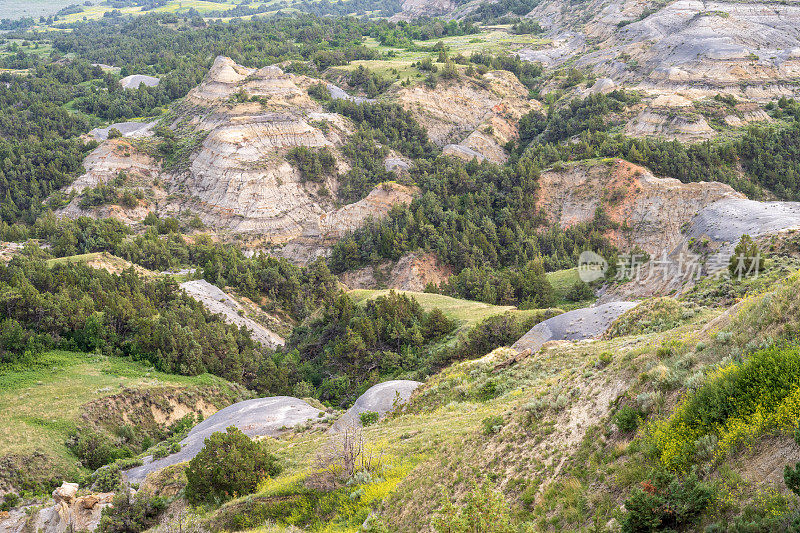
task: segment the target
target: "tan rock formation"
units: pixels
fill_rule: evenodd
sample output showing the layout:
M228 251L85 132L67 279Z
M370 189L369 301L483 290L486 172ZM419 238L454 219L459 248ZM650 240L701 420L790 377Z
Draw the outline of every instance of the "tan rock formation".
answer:
M409 20L423 16L432 17L446 14L455 9L456 3L452 0L403 0L401 13L394 16L391 20Z
M285 257L296 263L305 264L319 257L325 256L332 245L349 232L355 230L370 218L378 219L386 215L393 205L410 203L416 193L416 189L393 182L380 184L365 198L359 201L305 220L302 234L286 243L282 248L272 249L272 253Z
M73 192L79 193L87 188L96 186L102 183L107 183L118 176L120 172L124 172L132 179L139 179L152 181L160 171L160 167L154 159L138 150L127 140L121 138L104 141L84 159L83 166L87 171L66 188L66 192Z
M80 486L76 483L63 482L61 486L57 488L53 491L52 495L56 503L65 502L67 505L73 502L77 494L79 487Z
M160 175L161 169L158 162L125 139L119 138L104 141L84 159L83 165L87 171L64 190L68 193L75 192L79 195L66 206L57 211L57 215L75 219L81 216L92 216L98 218L115 218L127 223L134 223L142 220L152 208L149 201L141 201L134 207L125 208L119 205L106 205L85 209L80 206L80 194L86 189L109 183L122 173L126 175L125 187L150 191L154 199L163 199L167 195L164 190L153 186L154 179Z
M336 209L333 198L339 184L333 175L322 184L304 183L299 173L285 158L292 147L331 148L336 156L339 173L349 170L337 149L353 131L351 120L326 111L308 95L307 88L317 81L305 77L287 74L275 65L258 69L246 68L225 57L218 57L204 80L174 109L178 115L172 127L182 137L192 136L202 141L185 163L172 172L160 171L158 163L122 138L104 142L85 161L87 172L69 188L78 192L114 178L122 169L128 173L133 184L148 185L147 199L131 210L117 206L104 206L88 210L81 209L77 198L59 213L65 216L114 216L128 222L141 221L151 209L170 216L190 210L223 239L236 236L253 247L280 248L278 252L303 262L325 253L332 240L357 227L368 217L382 217L394 203L411 201L413 190L395 184L378 188L362 201ZM161 187L152 186L155 177L160 179Z
M463 76L457 81L438 84L435 89L419 86L400 89L396 96L399 103L412 112L417 120L425 127L432 141L441 146L449 145L445 153L468 159L475 157L488 159L494 162L502 162L507 158L501 146L518 135L516 124L520 117L532 110L542 110L540 102L528 99L528 89L519 82L514 74L507 71L491 71L484 75L482 82Z
M634 137L655 136L666 137L685 142L702 140L714 137L716 133L703 116L695 115L676 114L668 110L660 109L646 108L635 117L628 121L625 126L625 134Z
M63 533L69 531L94 531L99 526L102 510L110 505L114 495L113 493L98 493L81 496L77 496L78 488L77 484L65 482L53 492L54 501L51 505L39 506L35 505L11 510L5 518L0 518L0 531L7 533L26 533L30 531L42 533Z
M651 254L659 254L666 249L667 254L683 242L682 228L704 207L722 198L744 198L727 185L715 182L682 183L676 179L655 177L646 169L621 160L613 160L607 164L573 165L564 170L543 172L540 181L540 191L537 206L546 213L550 222L566 227L591 220L601 201L610 219L631 228L614 230L608 234L614 244L624 250L637 246Z
M386 288L411 291L422 292L429 283L439 285L447 280L452 273L452 269L440 263L434 254L421 252L404 254L396 263L389 261L375 267L367 267L360 269L346 272L341 277L342 283L351 289L373 289Z

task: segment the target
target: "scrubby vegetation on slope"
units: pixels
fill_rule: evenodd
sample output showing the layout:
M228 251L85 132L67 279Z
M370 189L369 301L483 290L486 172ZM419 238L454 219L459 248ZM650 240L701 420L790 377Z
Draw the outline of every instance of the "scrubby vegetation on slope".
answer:
M380 258L397 259L405 252L420 249L432 251L444 262L455 267L456 273L441 290L447 295L504 305L526 304L537 308L551 305L553 296L544 272L573 266L580 252L586 249L612 251L600 233L608 223L599 218L592 223L563 230L556 227L541 230L542 220L535 208L538 170L529 160L522 160L515 165L503 167L478 162L458 163L451 159L439 158L429 165L420 165L412 175L423 191L408 207L394 208L386 219L366 226L334 246L330 266L337 272L360 266Z
M610 131L614 124L605 115L612 111L621 109L620 105L636 97L611 94L607 96L599 95L571 101L568 105L552 110L546 118L534 112L520 120L521 147L529 146L525 154L542 167L558 162L589 159L597 157L621 157L631 162L645 166L660 176L673 177L686 182L720 180L753 197L763 197L765 189L784 199L793 200L800 198L800 191L797 186L798 165L797 142L800 125L795 116L797 103L784 97L773 109L786 123L749 126L740 137L685 145L676 140L670 141L660 138L632 138ZM745 169L745 176L739 170L739 163Z
M64 444L81 428L101 437L119 450L129 446L131 454L167 437L168 428L153 413L163 413L168 419L175 406L198 408L221 408L244 397L245 391L208 374L194 377L186 377L158 372L149 366L122 358L66 352L48 352L38 356L35 362L24 364L4 363L0 369L0 440L2 471L0 482L4 491L11 487L26 493L48 493L65 478L82 479L86 472L76 468L76 459Z

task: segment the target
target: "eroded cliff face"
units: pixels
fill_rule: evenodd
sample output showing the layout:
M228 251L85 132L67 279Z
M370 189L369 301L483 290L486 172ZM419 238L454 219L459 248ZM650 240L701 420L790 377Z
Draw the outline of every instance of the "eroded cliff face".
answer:
M552 170L542 173L537 207L545 213L549 222L565 227L592 220L599 206L617 227L607 230L606 237L623 252L631 252L637 246L651 257L636 273L624 276L631 281L611 284L603 289L599 302L609 302L654 296L679 294L693 286L699 276L727 270L728 260L740 238L746 234L756 239L769 235L777 235L800 228L800 202L760 202L747 199L727 185L716 182L683 183L672 178L656 178L646 169L622 160L610 160L601 162L578 164L559 170Z
M338 207L333 203L338 186L334 172L324 183L303 182L300 173L285 158L292 147L331 148L337 161L337 172L346 172L349 166L338 150L353 131L353 124L342 116L327 112L308 95L307 89L318 80L289 74L274 66L257 69L246 68L225 57L218 57L202 83L174 108L175 118L169 126L183 139L194 139L198 144L183 164L166 171L146 153L142 144L126 138L104 141L85 161L87 172L70 187L80 194L85 188L112 181L122 170L128 174L127 186L145 190L144 198L131 208L112 205L82 210L78 198L60 212L65 216L76 217L82 215L113 216L130 223L141 221L151 209L162 215L175 215L189 211L222 238L234 238L254 248L268 248L300 263L324 254L335 239L358 226L369 217L380 218L395 204L410 202L414 189L394 184L383 184L366 198L354 204Z
M340 277L341 282L350 289L379 289L384 288L420 292L424 291L427 285L431 283L437 286L446 282L452 273L452 268L440 263L434 253L417 252L404 254L397 262L387 261L378 265L345 272Z
M542 173L537 206L545 212L550 222L566 227L591 220L600 204L610 219L619 224L620 228L608 231L608 236L619 249L630 249L637 246L652 255L661 254L665 249L668 254L687 240L683 231L701 209L719 200L744 197L727 185L716 182L683 183L673 178L656 178L646 169L622 160L610 160L599 164L578 164L562 170L553 170Z
M158 161L139 149L126 138L117 138L104 141L84 159L83 165L86 172L65 189L66 193L76 194L69 204L57 211L57 215L76 219L81 216L92 216L98 218L115 218L130 224L141 221L156 204L166 198L167 194L165 190L155 184L161 173L161 167ZM102 184L108 184L124 175L125 186L148 192L147 199L138 200L134 206L126 207L116 204L111 204L88 208L81 207L81 194Z
M707 2L696 0L680 0L664 5L657 2L635 2L631 0L590 0L578 6L549 1L541 3L528 16L539 20L549 31L552 42L543 48L521 51L522 57L553 67L572 59L576 67L590 67L598 74L641 88L682 89L700 89L712 94L721 90L745 98L764 100L798 92L794 84L800 74L800 6L788 3L778 4L762 2Z
M513 73L506 71L492 71L485 74L481 81L462 76L459 80L451 82L441 82L434 88L419 86L401 89L396 96L398 102L413 113L418 122L425 127L432 142L443 147L443 153L470 160L474 157L500 163L508 158L502 146L518 136L517 123L521 116L533 110L541 111L542 107L538 101L528 99L528 89L522 85Z
M391 20L409 20L421 17L432 17L445 15L456 8L456 3L452 0L403 0L401 4L402 8L401 12L391 18Z
M196 212L207 225L216 229L260 238L276 244L283 244L296 237L332 208L332 202L322 189L335 192L336 184L332 178L322 185L302 182L299 172L284 159L287 151L298 146L316 148L327 146L333 148L341 144L350 130L345 120L325 113L319 104L311 99L297 77L283 73L278 67L267 67L257 70L243 67L226 58L219 57L203 82L189 93L180 110L181 115L176 122L187 121L186 127L196 134L206 134L199 148L190 158L188 169L167 175L172 187L182 193L185 206ZM324 133L320 128L323 121L331 126Z

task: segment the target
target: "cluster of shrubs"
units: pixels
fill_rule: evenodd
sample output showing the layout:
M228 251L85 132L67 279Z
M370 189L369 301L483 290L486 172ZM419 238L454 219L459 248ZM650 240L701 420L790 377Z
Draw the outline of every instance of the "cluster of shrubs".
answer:
M77 428L66 443L68 448L79 458L83 466L96 472L91 481L94 484L108 485L114 476L113 472L127 469L142 463L136 455L147 451L157 458L180 451L179 441L183 439L191 428L202 420L202 415L189 413L165 429L156 428L153 432L129 425L116 428L116 435L89 427ZM159 444L152 448L154 440L160 440Z

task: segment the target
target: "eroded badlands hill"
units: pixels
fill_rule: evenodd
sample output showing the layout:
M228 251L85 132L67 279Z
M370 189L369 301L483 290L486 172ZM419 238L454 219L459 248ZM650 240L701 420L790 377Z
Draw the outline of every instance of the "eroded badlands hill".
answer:
M543 173L540 180L541 190L537 206L546 213L550 222L566 227L591 220L601 205L608 216L618 227L607 232L613 243L621 249L629 249L636 246L651 254L659 254L665 249L670 252L686 240L683 230L701 209L714 202L726 198L744 198L729 186L716 182L683 183L675 179L655 177L646 169L622 160L610 160L598 163L577 164L561 170L551 170Z
M542 111L542 105L537 101L528 98L528 89L509 71L489 71L480 81L464 77L456 82L438 84L436 88L418 86L401 89L395 97L426 129L432 141L443 148L444 153L469 160L475 157L480 160L487 159L492 162L503 163L508 157L502 146L518 136L517 124L521 116L531 111Z
M335 201L340 184L337 177L349 170L348 160L339 149L357 129L350 119L328 111L308 94L308 89L320 80L283 72L277 65L256 69L244 67L225 57L218 57L202 83L191 91L160 123L137 127L120 124L121 137L108 139L109 127L94 133L103 143L84 160L87 172L65 191L79 194L59 213L65 216L113 216L131 224L142 221L149 211L175 216L197 215L204 224L225 239L233 239L253 249L267 249L302 264L327 253L329 247L346 233L360 227L366 219L383 217L394 204L411 202L416 189L393 182L382 183L359 202L341 206ZM503 145L517 137L518 118L532 110L542 110L541 103L528 98L528 91L510 71L490 71L480 79L465 78L441 84L435 89L420 86L391 90L385 97L410 111L446 155L503 163L508 157ZM292 148L331 149L336 167L321 183L305 181L297 168L286 157ZM97 207L83 198L99 185L112 183L138 193L136 201L103 203ZM387 169L403 173L413 162L391 150L384 164ZM164 134L173 139L169 151L164 152Z
M87 173L71 187L77 192L109 182L124 171L128 185L145 190L146 195L132 207L106 206L91 209L77 199L60 212L68 217L89 214L97 216L115 216L130 222L140 221L152 209L161 214L195 213L208 226L222 234L239 235L252 246L287 247L285 253L302 263L325 252L325 247L370 217L381 217L393 204L410 201L414 190L394 183L383 184L361 201L338 208L334 201L339 182L331 175L323 183L304 182L299 171L287 161L286 154L292 147L331 148L337 160L337 170L346 171L349 167L337 150L353 131L352 123L340 115L325 112L321 105L310 98L307 90L316 80L284 73L280 68L272 66L256 70L240 66L228 58L219 57L204 80L175 109L171 123L166 124L173 132L179 145L176 161L163 167L147 153L147 144L126 138L106 140L86 160Z
M772 98L777 95L795 92L792 82L800 75L800 6L792 3L738 2L704 2L693 0L681 0L667 4L616 0L590 0L578 9L571 5L558 2L543 2L527 15L540 21L554 39L545 49L524 51L522 57L555 66L573 58L576 66L591 66L596 73L606 75L618 81L640 82L642 86L698 88L716 91L722 89L752 98Z

